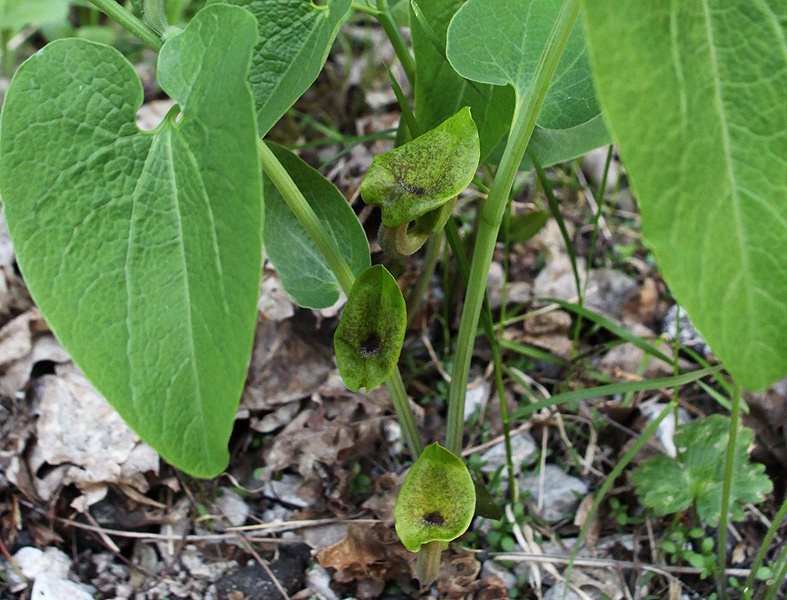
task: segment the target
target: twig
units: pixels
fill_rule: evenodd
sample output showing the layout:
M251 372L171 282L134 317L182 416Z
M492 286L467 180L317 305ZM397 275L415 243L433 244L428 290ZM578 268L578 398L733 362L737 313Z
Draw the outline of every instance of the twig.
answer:
M638 562L607 559L582 558L576 557L573 562L575 566L582 567L615 568L634 570L646 570L670 578L683 574L690 575L702 575L703 569L691 567L672 566L657 566ZM515 553L491 553L492 557L498 561L527 562L541 562L553 564L567 564L571 561L569 556L541 554ZM747 576L751 569L741 568L726 570L727 575L739 577Z

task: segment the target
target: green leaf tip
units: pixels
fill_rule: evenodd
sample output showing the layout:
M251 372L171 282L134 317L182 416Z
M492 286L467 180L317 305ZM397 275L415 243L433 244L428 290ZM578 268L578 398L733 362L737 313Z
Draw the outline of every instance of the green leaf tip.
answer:
M435 128L410 142L381 155L375 157L361 187L362 198L367 204L378 205L382 210L382 222L389 227L402 226L438 208L456 196L471 183L479 164L480 152L478 133L469 108L465 107Z
M730 419L720 415L713 415L704 419L697 420L683 426L673 439L682 453L677 460L661 455L647 460L632 476L632 481L644 505L653 509L660 515L672 514L688 509L694 502L701 521L712 526L718 525L721 508L727 446L729 438ZM765 468L762 464L749 462L749 449L754 440L754 431L744 426L738 433L734 457L734 466L730 502L731 520L739 521L744 518L743 508L746 503L759 504L774 486L764 472Z
M382 265L375 265L365 270L356 280L350 293L334 338L335 353L339 370L344 382L351 391L358 391L362 386L369 390L383 383L393 372L398 362L406 330L406 305L401 291L395 279Z
M143 100L143 87L132 65L114 48L74 38L51 43L20 66L7 93L0 122L0 195L19 264L32 295L55 334L83 372L137 434L176 467L200 478L218 475L229 461L228 443L246 375L256 321L261 267L262 204L254 105L246 76L257 34L254 18L238 7L211 6L198 13L183 32L165 43L159 55L158 72L162 87L180 106L182 119L168 118L153 132L140 132L134 121Z
M426 448L407 474L398 495L394 511L396 532L404 545L410 552L417 552L423 544L436 541L449 542L463 534L468 528L473 518L476 501L474 484L468 469L460 458L435 442Z
M249 78L257 108L259 135L264 137L275 124L316 79L325 63L341 25L351 6L351 0L330 0L324 5L317 5L309 0L210 0L209 4L220 3L239 6L249 11L257 20L259 36L253 55Z

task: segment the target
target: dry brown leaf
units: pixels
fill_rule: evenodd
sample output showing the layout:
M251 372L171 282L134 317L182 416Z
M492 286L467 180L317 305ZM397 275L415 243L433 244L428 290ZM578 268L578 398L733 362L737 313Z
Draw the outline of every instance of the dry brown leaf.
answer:
M414 569L416 555L407 551L395 535L391 528L380 524L370 525L349 524L347 536L344 540L317 553L316 560L322 567L336 569L335 579L340 582L359 581L369 578L379 582L395 581L407 584L415 575Z

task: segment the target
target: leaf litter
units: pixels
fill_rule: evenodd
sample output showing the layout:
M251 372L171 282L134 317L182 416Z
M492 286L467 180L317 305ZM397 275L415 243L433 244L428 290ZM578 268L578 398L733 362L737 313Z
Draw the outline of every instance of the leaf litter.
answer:
M414 580L414 558L394 536L392 508L409 462L385 390L350 394L342 384L329 348L340 307L319 313L296 308L270 269L263 276L254 349L231 447L232 459L227 474L208 482L187 479L164 463L127 428L74 366L38 314L17 271L4 223L0 221L0 537L19 566L51 557L61 566L48 567L48 577L69 588L76 599L82 593L110 598L275 598L282 588L291 598L403 599L425 597L489 600L512 597L562 598L566 565L579 529L569 513L602 484L603 478L646 424L645 416L670 396L664 392L614 397L534 414L515 466L525 487L518 503L535 507L498 522L475 519L470 532L446 552L441 576L432 590L420 590ZM503 339L539 348L566 362L583 352L589 361L566 378L567 367L506 352L506 392L513 406L521 406L561 387L598 385L592 370L621 381L672 374L674 366L585 323L578 349L574 347L576 316L532 300L547 297L576 300L576 287L568 256L551 218L531 241L512 244L505 283L502 246L497 249L490 292L498 311L506 288L506 314L545 310L505 327ZM619 185L609 189L605 219L613 238L600 236L587 284L587 306L638 336L654 340L662 354L672 356L671 340L659 338L668 323L672 301L640 242L621 164ZM621 526L607 501L596 516L598 532L581 549L568 588L581 597L665 594L670 580L668 567L644 584L641 570L621 571L619 565L651 561L653 538L665 528L663 520L642 513L633 491L629 469L611 492L632 512L630 524ZM336 122L360 136L389 129L399 119L394 99L372 89L365 100L373 113L352 114L352 98L374 60L363 64L340 52L297 106L308 114L333 113ZM445 428L440 376L420 338L427 335L438 360L446 360L436 322L448 293L450 327L457 323L458 298L445 281L438 282L409 331L405 353L426 370L410 387L422 431L435 440ZM786 384L781 381L767 392L745 396L751 410L745 422L755 433L751 455L776 480L787 464ZM491 385L491 397L468 416L470 444L484 449L468 459L501 502L507 498L498 474L500 456L483 454L503 443L488 349L479 338L475 364L480 381ZM329 176L352 202L373 156L391 148L390 140L359 145L329 166ZM592 216L581 189L567 185L561 199L584 285ZM735 566L750 564L764 530L755 512L746 507ZM562 515L539 515L538 498L549 490L547 477L570 478ZM680 392L689 419L719 411L715 401L694 386ZM532 178L524 178L513 206L520 213L545 206ZM286 119L270 136L287 144L302 143L319 135L307 125L294 128ZM346 35L381 52L390 52L378 31L350 26ZM342 145L305 148L300 155L316 167L335 157ZM157 124L167 103L145 106L137 117L148 126ZM674 428L643 451L641 459L668 451ZM350 67L349 86L336 92L330 71ZM711 588L695 573L684 584L699 597ZM10 567L1 595L24 584ZM556 182L568 183L573 166L549 170ZM370 231L379 217L368 211L360 215ZM318 576L305 574L310 561L322 568ZM770 498L762 509L769 516L776 511ZM691 355L683 354L681 364L691 366ZM25 574L37 586L40 575Z

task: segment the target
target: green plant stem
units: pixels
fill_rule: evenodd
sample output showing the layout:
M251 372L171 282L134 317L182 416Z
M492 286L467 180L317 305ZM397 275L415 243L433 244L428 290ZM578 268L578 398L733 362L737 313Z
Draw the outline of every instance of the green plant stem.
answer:
M486 288L486 282L499 229L516 173L526 150L542 105L559 60L579 13L579 0L564 0L562 4L536 69L532 84L523 98L519 99L510 136L489 195L481 210L470 274L459 330L449 399L448 428L446 448L455 454L460 454L464 421L463 415L468 376L475 336Z
M100 10L113 19L136 36L155 51L158 52L164 44L158 34L146 24L124 8L114 0L90 0L90 2Z
M763 600L774 600L780 588L787 578L787 548L785 548L780 557L774 564L776 570L775 575L771 581L765 594Z
M7 29L0 29L0 74L8 78L11 78L13 69L13 53L10 48L10 41L13 33Z
M484 306L481 315L482 324L492 349L494 370L497 391L500 407L506 453L506 462L509 479L509 491L512 502L517 502L519 494L519 489L516 483L515 472L512 460L512 455L510 433L510 420L505 399L502 372L502 361L500 348L495 329L488 297L485 290L483 302ZM444 230L457 264L458 271L466 284L469 279L470 270L463 243L454 219L450 218L446 223Z
M722 491L721 513L719 518L717 587L721 600L727 600L728 596L726 581L726 538L730 497L738 430L741 389L736 382L733 392L729 434L725 465L725 474Z
M438 578L441 555L444 546L444 542L440 541L433 541L421 545L418 553L417 562L417 570L418 578L422 586L428 586Z
M334 240L328 235L317 216L287 172L264 142L260 139L258 145L263 168L301 224L309 234L326 260L346 295L349 295L355 281L355 277ZM397 367L391 377L386 381L404 437L413 457L417 458L422 450L422 446L413 414L400 373Z
M763 563L765 556L773 538L782 522L787 515L787 498L786 498L777 514L775 516L761 544L752 566L751 571L744 585L744 591L748 590L751 591L756 575ZM785 553L782 558L787 557ZM787 547L784 552L787 553Z
M416 65L414 60L401 35L398 28L394 22L387 4L387 0L377 0L378 15L375 15L390 41L399 60L411 85L415 82Z
M407 320L409 324L420 309L423 303L423 298L433 275L441 253L442 241L443 236L439 232L429 237L426 245L426 249L421 270L415 284L408 295L407 302Z

